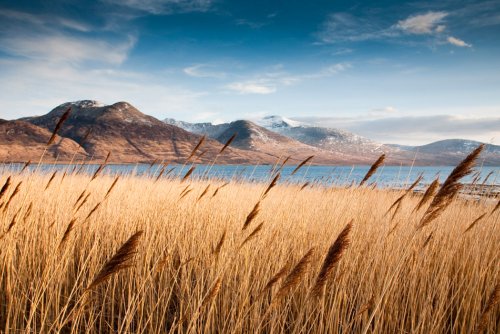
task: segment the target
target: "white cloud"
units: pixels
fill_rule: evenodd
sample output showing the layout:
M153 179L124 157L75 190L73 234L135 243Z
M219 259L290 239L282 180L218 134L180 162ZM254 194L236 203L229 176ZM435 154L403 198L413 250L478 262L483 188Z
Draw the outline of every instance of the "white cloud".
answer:
M430 34L444 31L445 27L446 26L438 24L448 15L446 12L431 12L424 14L411 16L404 20L399 21L396 27L408 33L415 34Z
M451 44L460 47L472 47L472 45L467 43L464 41L454 37L451 36L447 38L447 41Z
M27 36L16 36L0 38L0 50L11 55L52 62L68 62L77 63L85 61L92 61L117 65L123 63L126 59L130 50L132 49L136 42L136 38L132 36L128 36L127 40L115 43L97 39L68 36L60 34L46 35L40 35L35 34Z
M252 79L248 80L234 82L226 85L226 88L232 91L235 91L241 94L258 94L265 95L275 93L279 87L295 85L305 80L319 79L332 76L344 71L352 67L351 63L337 63L308 74L302 74L292 75L284 71L282 65L277 65L272 67L271 70L273 70L257 76Z
M118 101L127 101L143 112L161 119L168 117L183 119L187 113L202 113L204 106L198 101L206 94L180 87L173 83L165 82L162 76L149 75L141 73L124 71L114 68L102 68L96 69L82 68L65 63L54 64L39 60L23 59L25 60L0 60L0 80L2 108L0 112L0 118L12 119L25 116L45 114L57 105L69 101L88 99L92 99L111 104Z
M105 2L130 8L136 10L156 15L164 15L176 13L197 12L207 12L211 7L214 0L102 0Z
M202 78L213 78L220 79L225 77L226 73L219 71L209 70L212 66L204 64L197 64L184 68L183 71L186 75L193 77Z
M247 81L245 82L235 82L230 84L226 86L229 90L235 91L241 94L259 94L264 95L271 94L277 91L277 88L275 84L269 82L257 81Z
M446 30L446 26L444 25L439 25L435 28L435 32L437 33L441 33L445 31Z

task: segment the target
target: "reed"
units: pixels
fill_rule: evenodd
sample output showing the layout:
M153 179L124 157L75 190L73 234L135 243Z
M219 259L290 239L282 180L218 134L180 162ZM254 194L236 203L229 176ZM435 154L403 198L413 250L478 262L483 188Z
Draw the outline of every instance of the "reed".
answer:
M10 203L0 216L0 332L87 333L243 333L254 332L277 333L362 333L366 328L368 333L470 333L476 330L496 334L499 330L496 284L500 279L500 269L498 265L500 237L497 202L488 197L471 199L458 193L434 223L420 230L414 228L421 220L423 211L413 211L426 195L405 190L397 191L382 188L326 186L315 180L306 191L299 191L304 183L278 182L261 198L272 182L261 183L190 178L184 182L178 177L161 178L101 173L90 183L93 173L68 173L64 179L56 177L47 191L43 191L51 175L38 172L18 174L5 171L0 184L1 204ZM405 193L403 205L391 223L385 216L387 209Z
M359 186L363 186L371 177L383 163L385 160L385 154L382 154L372 165L361 181L359 185Z

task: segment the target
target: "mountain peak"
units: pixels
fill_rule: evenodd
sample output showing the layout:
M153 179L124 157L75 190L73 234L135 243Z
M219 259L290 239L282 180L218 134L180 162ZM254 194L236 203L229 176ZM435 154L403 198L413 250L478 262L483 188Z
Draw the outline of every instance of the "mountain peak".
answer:
M296 121L277 115L268 115L270 116L265 116L260 119L256 121L257 124L264 127L268 129L273 129L288 128L301 126L305 125L303 123Z
M59 107L71 107L75 106L79 108L91 108L102 107L107 106L103 103L95 100L78 100L80 101L67 102L60 105Z

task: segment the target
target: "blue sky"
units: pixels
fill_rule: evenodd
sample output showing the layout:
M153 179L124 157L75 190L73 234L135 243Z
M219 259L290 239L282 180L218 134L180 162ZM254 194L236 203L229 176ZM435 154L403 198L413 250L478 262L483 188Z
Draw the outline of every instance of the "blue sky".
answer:
M259 1L179 0L21 1L0 1L0 118L10 119L44 113L65 101L93 99L108 103L127 101L146 113L162 119L168 117L195 122L209 121L218 122L276 114L321 125L343 128L382 142L418 144L446 138L467 138L500 144L500 1Z

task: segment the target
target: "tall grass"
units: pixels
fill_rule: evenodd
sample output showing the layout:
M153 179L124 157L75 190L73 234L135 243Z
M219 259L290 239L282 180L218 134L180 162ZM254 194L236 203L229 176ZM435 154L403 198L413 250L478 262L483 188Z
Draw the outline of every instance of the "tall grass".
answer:
M257 332L280 333L356 333L365 330L371 333L444 333L499 332L498 287L500 280L500 210L494 211L498 202L454 196L430 223L422 224L427 207L431 201L413 193L364 187L313 188L285 183L258 184L193 180L185 175L183 180L156 177L124 176L117 178L100 173L94 176L71 172L66 175L26 173L0 176L0 206L0 326L0 332L126 333L240 333ZM397 214L391 218L386 211L401 197Z

